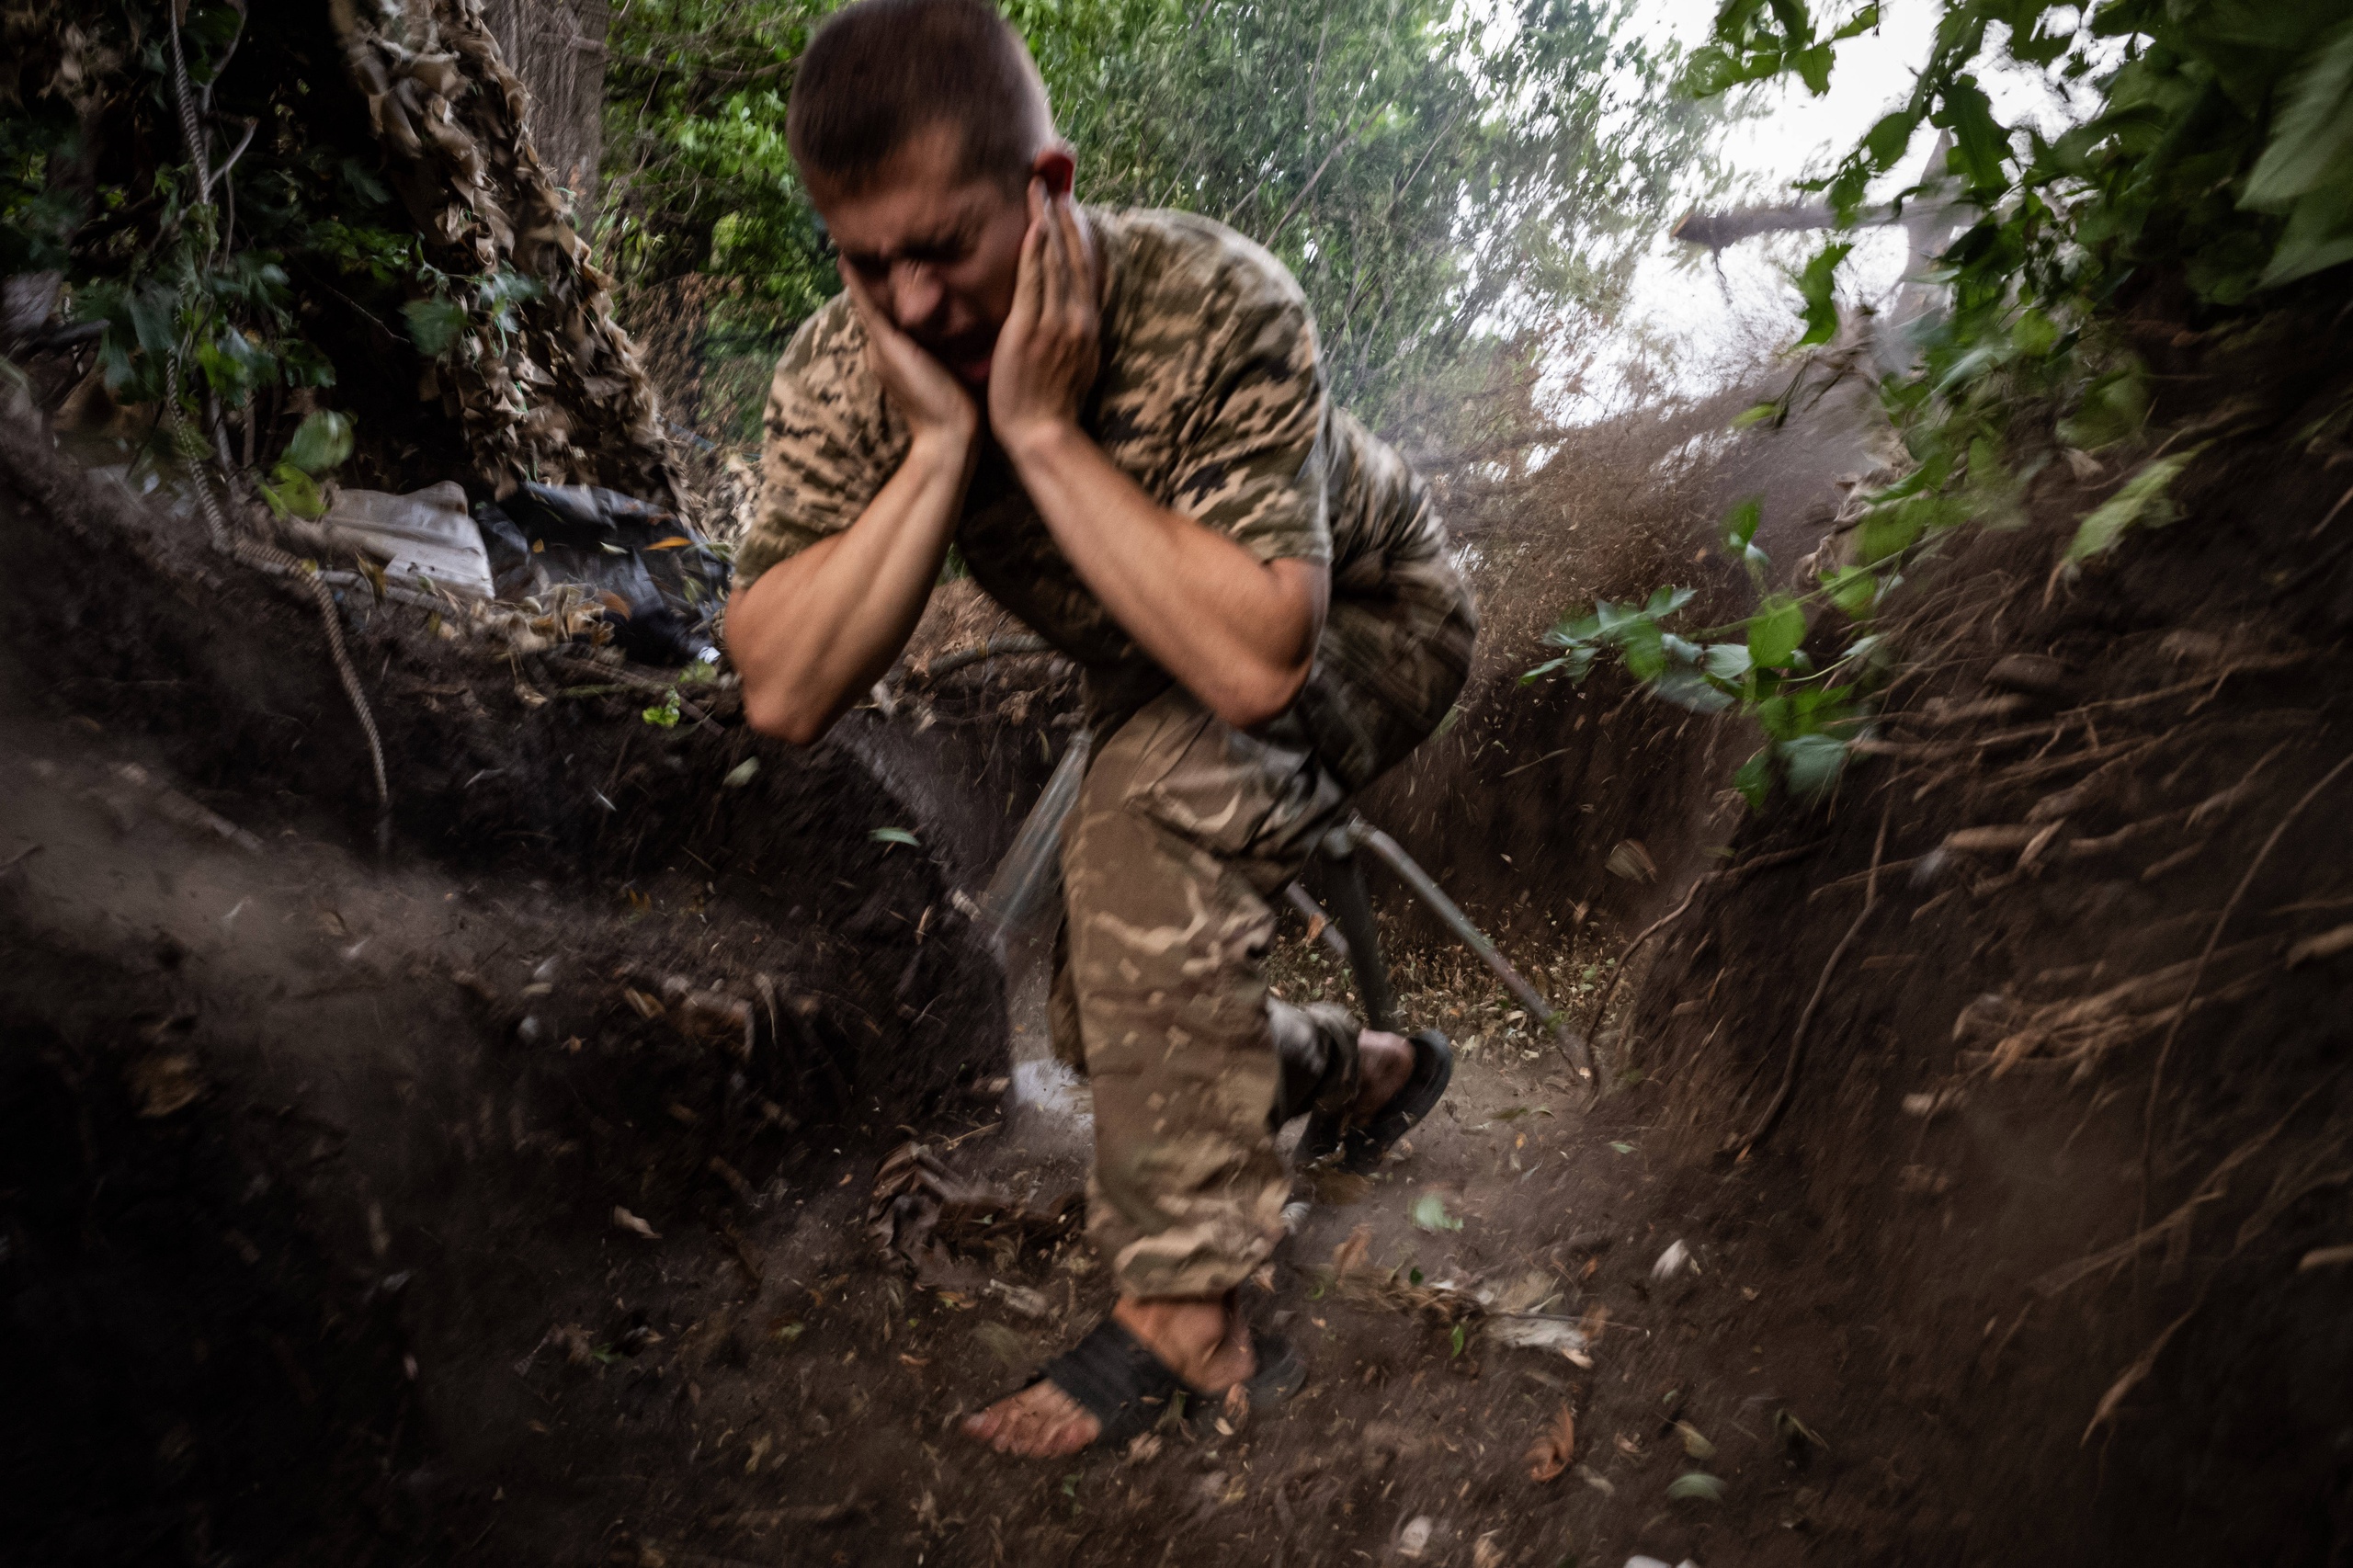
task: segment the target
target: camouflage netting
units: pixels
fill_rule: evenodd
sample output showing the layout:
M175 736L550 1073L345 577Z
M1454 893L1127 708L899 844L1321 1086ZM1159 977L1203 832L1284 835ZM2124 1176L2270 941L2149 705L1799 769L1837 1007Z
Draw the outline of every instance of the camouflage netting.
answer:
M514 307L522 330L507 333L488 318L470 322L463 340L426 370L419 392L461 419L477 468L503 496L526 479L552 483L594 483L676 506L687 500L652 388L610 310L610 279L591 263L563 195L535 150L528 124L526 86L506 63L478 0L380 0L365 13L350 0L327 0L352 80L363 93L395 188L438 264L453 273L488 279L506 271L536 282L540 292Z

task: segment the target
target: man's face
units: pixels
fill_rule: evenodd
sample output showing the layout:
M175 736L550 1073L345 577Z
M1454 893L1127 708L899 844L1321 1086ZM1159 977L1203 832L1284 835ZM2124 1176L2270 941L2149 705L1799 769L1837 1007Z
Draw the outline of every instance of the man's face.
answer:
M814 180L810 190L843 259L898 326L970 387L985 385L997 334L1011 310L1028 214L1027 189L964 172L953 128L940 124L919 133L897 150L865 188L853 194ZM1059 147L1040 155L1039 174L1068 189L1069 154Z

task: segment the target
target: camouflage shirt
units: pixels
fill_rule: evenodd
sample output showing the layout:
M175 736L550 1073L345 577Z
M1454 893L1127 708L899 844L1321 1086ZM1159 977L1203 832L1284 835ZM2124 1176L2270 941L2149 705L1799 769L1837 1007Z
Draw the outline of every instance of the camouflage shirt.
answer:
M1381 594L1398 567L1446 572L1446 539L1419 480L1403 460L1326 398L1309 306L1288 269L1264 249L1214 222L1181 212L1087 210L1104 275L1099 375L1082 414L1083 428L1156 502L1233 539L1262 559L1296 558L1329 564L1336 607L1352 595ZM776 369L766 414L762 492L754 526L736 554L739 584L856 520L906 456L911 437L869 364L862 327L846 295L819 309L794 336ZM989 441L976 463L955 541L979 585L1086 670L1096 716L1133 710L1169 681L1115 621L1065 560L1002 452Z

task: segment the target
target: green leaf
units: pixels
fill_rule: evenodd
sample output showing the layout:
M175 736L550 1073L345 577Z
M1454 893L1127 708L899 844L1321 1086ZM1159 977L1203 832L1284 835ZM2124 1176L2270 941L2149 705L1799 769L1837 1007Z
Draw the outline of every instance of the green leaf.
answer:
M2126 531L2134 527L2161 527L2174 520L2178 513L2165 494L2176 478L2205 448L2201 446L2147 463L2108 501L2083 518L2065 555L2069 562L2079 562L2109 549Z
M2300 199L2328 186L2342 185L2353 176L2353 21L2347 21L2306 54L2302 65L2281 85L2269 142L2247 176L2240 205L2260 210L2285 211Z
M1868 567L1847 566L1820 575L1831 602L1852 619L1859 619L1868 615L1875 603L1879 590L1879 575Z
M1679 668L1668 670L1655 678L1649 687L1651 694L1657 699L1691 711L1706 714L1719 712L1731 706L1735 699L1733 696L1710 681L1697 669Z
M1788 65L1796 71L1812 95L1818 97L1826 93L1829 86L1833 58L1832 44L1823 42L1788 56Z
M729 770L721 780L723 788L740 788L747 785L759 770L759 760L756 757L748 757Z
M1737 430L1750 427L1761 423L1770 422L1779 423L1785 415L1785 406L1777 401L1756 403L1736 415L1732 423L1732 428Z
M1839 318L1834 294L1836 270L1854 248L1851 243L1839 242L1824 246L1793 279L1801 293L1807 331L1797 342L1800 347L1828 342L1837 334Z
M2022 357L2040 358L2048 355L2057 344L2061 335L2060 327L2040 309L2028 308L2013 326L2011 335L2012 346Z
M1597 612L1574 618L1564 618L1546 632L1544 641L1552 646L1570 647L1588 642L1598 635L1601 630L1601 619Z
M1733 783L1753 811L1762 812L1769 796L1772 781L1771 768L1772 748L1768 746L1751 756L1734 774Z
M2014 28L2009 52L2020 62L2040 68L2046 68L2068 51L2074 42L2072 35L2066 32L2053 34L2042 31L2046 19L2037 22L2033 31L2021 36L2023 28Z
M1782 31L1782 41L1785 48L1802 48L1813 40L1813 23L1806 0L1767 0L1767 4Z
M233 328L198 345L195 358L209 389L231 404L242 404L255 387L271 378L276 369L276 358Z
M1996 191L2006 186L2004 165L2010 153L2007 131L1993 117L1990 101L1972 75L1962 74L1946 86L1938 112L1931 116L1932 123L1952 131L1955 140L1948 156L1948 166L1973 190Z
M2279 244L2259 280L2260 287L2275 288L2353 259L2353 180L2338 189L2313 193L2298 200L2280 236Z
M1858 551L1866 566L1878 564L1915 544L1923 532L1926 510L1915 503L1923 498L1911 496L1894 505L1878 507L1865 514L1858 531Z
M1409 1219L1416 1228L1430 1232L1461 1231L1463 1227L1462 1221L1449 1215L1443 1199L1436 1193L1425 1193L1415 1199L1409 1209Z
M1790 596L1779 594L1769 597L1747 622L1747 648L1752 664L1756 667L1776 668L1787 665L1805 636L1806 623L1802 607Z
M1680 91L1692 97L1702 99L1714 97L1747 81L1758 79L1759 73L1737 61L1724 50L1713 44L1709 44L1693 51L1688 60L1679 85Z
M313 478L325 475L350 457L355 443L352 421L340 413L320 409L306 415L291 438L284 455L284 461Z
M675 728L682 717L679 694L674 689L668 692L661 704L642 710L641 715L642 722L649 725L665 729Z
M2095 450L2135 436L2145 421L2150 400L2146 378L2134 367L2103 374L2089 385L2074 413L2056 426L2063 438L2086 450Z
M1877 28L1881 22L1881 7L1876 0L1870 0L1858 9L1856 15L1841 25L1831 34L1828 42L1840 42Z
M469 326L465 308L450 300L438 296L406 302L403 308L412 339L420 353L429 358L438 358L449 349Z
M1746 643L1722 642L1710 644L1703 650L1700 665L1708 675L1721 681L1737 683L1745 677L1753 666L1754 662Z
M1883 662L1881 656L1890 645L1886 635L1875 633L1860 638L1843 652L1839 657L1839 664L1860 663L1869 667L1875 667Z
M1802 798L1813 798L1827 790L1836 780L1847 759L1847 744L1829 734L1813 733L1777 743L1776 749L1790 790Z
M271 470L270 480L277 503L292 515L311 520L321 517L326 510L325 502L311 474L282 461Z
M1664 673L1667 666L1662 632L1654 620L1643 616L1625 623L1614 635L1627 670L1639 680L1652 680Z
M869 836L871 841L886 844L916 846L919 842L915 835L904 828L892 826L885 826L872 829Z
M1530 669L1520 677L1522 684L1531 683L1545 675L1558 673L1564 674L1573 685L1581 684L1589 674L1599 651L1597 645L1587 643L1573 647L1563 656Z
M2003 461L1999 443L1992 437L1982 436L1972 439L1968 447L1968 483L1972 489L1995 492L2006 490L2009 483L2009 476Z
M1890 169L1904 156L1916 132L1920 118L1916 112L1901 111L1885 116L1867 132L1862 144L1876 169L1881 172Z
M1613 1142L1608 1146L1622 1155L1631 1154L1635 1152L1635 1146L1630 1142Z
M1696 595L1695 588L1661 586L1654 590L1644 608L1644 613L1655 619L1663 619L1688 603Z
M1467 1339L1467 1326L1465 1323L1459 1322L1454 1324L1450 1337L1449 1358L1458 1358L1463 1354Z
M1761 524L1761 496L1753 496L1737 503L1727 515L1727 541L1730 548L1736 552L1745 550L1754 539Z
M1724 1484L1719 1478L1703 1471L1690 1471L1679 1476L1666 1487L1666 1497L1675 1500L1697 1500L1720 1504L1724 1494Z

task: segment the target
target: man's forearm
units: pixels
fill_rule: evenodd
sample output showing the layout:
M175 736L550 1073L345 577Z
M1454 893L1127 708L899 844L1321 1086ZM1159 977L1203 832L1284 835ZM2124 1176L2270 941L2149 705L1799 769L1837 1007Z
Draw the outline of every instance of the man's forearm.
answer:
M812 744L892 665L919 619L953 535L971 467L971 439L938 435L917 437L904 461L850 528L772 567L733 598L727 615L728 650L743 681L746 718L753 727L801 744Z
M1291 561L1263 562L1235 541L1157 504L1080 430L1067 426L1008 452L1026 489L1074 571L1140 647L1221 718L1244 728L1271 718L1286 708L1308 673L1328 599L1328 575L1321 565Z

